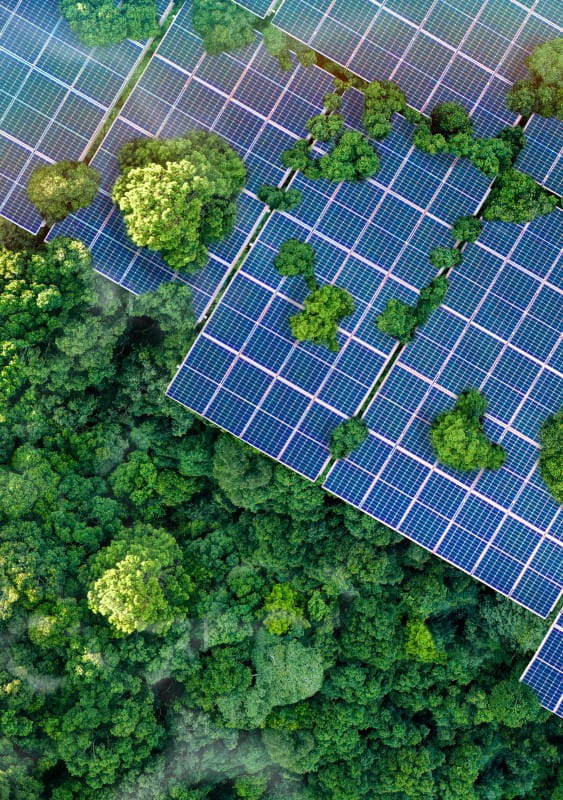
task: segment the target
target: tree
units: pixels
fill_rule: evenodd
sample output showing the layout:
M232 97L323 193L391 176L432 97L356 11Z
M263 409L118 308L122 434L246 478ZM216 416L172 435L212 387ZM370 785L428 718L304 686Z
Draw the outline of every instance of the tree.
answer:
M319 114L309 119L306 123L306 128L313 138L322 142L327 142L337 137L342 131L344 127L344 122L343 117L339 114Z
M492 443L487 437L483 429L482 419L487 407L486 398L476 389L467 389L460 393L453 409L442 412L434 418L430 431L430 439L437 458L442 464L461 471L470 471L478 469L497 470L503 465L506 455L502 446Z
M511 169L501 173L493 185L482 212L485 221L497 221L517 223L524 223L551 212L557 205L557 198L538 185L532 177L516 170Z
M541 447L539 459L539 471L542 478L556 502L563 503L563 408L561 410L549 417L543 424L539 433L539 439Z
M299 205L302 199L302 195L301 191L295 188L281 188L269 184L265 184L258 188L257 195L259 199L273 210L285 211L289 211Z
M388 300L384 309L376 318L376 324L379 331L394 337L399 340L402 344L406 344L412 340L417 322L416 309L404 302L395 298L392 298Z
M460 103L454 102L444 102L434 107L431 112L431 129L433 134L442 134L446 139L456 134L462 134L471 133L473 125L470 117L467 111Z
M451 232L454 239L458 241L469 243L475 242L481 234L483 229L483 222L478 218L471 216L465 216L463 217L458 217L453 223Z
M353 417L344 421L335 427L331 434L330 443L330 450L332 457L338 459L345 458L365 441L368 437L368 428L366 423L361 417Z
M342 97L335 92L331 92L324 95L323 100L323 106L328 113L337 111L341 108L342 104Z
M314 291L305 299L304 310L290 318L290 324L293 335L300 341L309 341L325 346L334 351L338 350L337 334L339 321L354 312L354 304L351 295L344 289L331 285L326 285Z
M302 242L293 238L282 243L274 260L274 265L280 274L286 276L303 276L308 288L313 291L318 287L315 275L315 261L316 257L314 249L309 243Z
M5 218L0 218L0 249L4 249L16 252L23 250L30 250L40 248L41 244L36 235L32 234Z
M406 98L404 93L397 84L392 81L385 80L371 82L364 91L364 110L362 120L364 127L369 135L376 139L383 139L391 132L392 128L391 120L394 113L404 113L406 109Z
M120 6L112 0L60 0L61 14L83 43L89 46L103 46L122 42L125 38L144 39L154 36L158 31L158 21L157 4L155 0L127 0Z
M429 259L432 265L439 269L449 269L462 263L463 257L461 251L455 248L439 247L434 247L429 254Z
M62 220L80 208L90 205L97 193L100 185L100 175L95 169L82 162L72 161L62 161L54 164L37 167L31 174L27 188L28 197L49 226Z
M280 29L275 27L269 22L262 30L263 41L266 48L270 55L276 59L281 69L285 71L290 71L293 67L289 46L289 40L286 34Z
M278 636L286 634L297 625L307 624L304 615L303 609L298 594L289 583L278 584L274 585L264 602L264 609L266 613L264 625L270 633Z
M123 6L123 12L127 29L127 37L131 39L142 40L155 36L159 32L158 17L158 10L156 0L127 0Z
M515 112L526 116L535 113L545 117L555 117L563 120L563 38L557 38L538 45L527 59L527 64L532 77L517 81L510 89L507 96L507 104L509 109Z
M192 6L192 22L194 30L203 40L206 52L211 55L223 52L228 52L250 45L255 39L255 34L253 28L254 16L231 0L194 0Z
M376 174L379 169L379 159L377 153L367 139L360 133L356 131L345 131L340 137L330 151L318 159L318 164L320 171L320 175L326 179L337 182L348 181L355 182L364 180Z
M181 567L182 553L173 537L164 531L138 526L131 532L127 531L124 536L116 538L96 555L91 566L93 581L88 592L88 604L92 611L103 615L119 634L128 634L149 629L154 632L165 633L177 615L185 613L189 596L194 586L187 573Z
M113 186L113 199L124 214L128 234L136 244L160 252L163 259L171 268L193 272L205 265L208 257L207 245L224 238L233 229L236 210L234 200L245 184L246 171L242 160L220 136L203 131L195 131L178 139L160 141L152 140L138 140L123 146L120 155L122 174Z

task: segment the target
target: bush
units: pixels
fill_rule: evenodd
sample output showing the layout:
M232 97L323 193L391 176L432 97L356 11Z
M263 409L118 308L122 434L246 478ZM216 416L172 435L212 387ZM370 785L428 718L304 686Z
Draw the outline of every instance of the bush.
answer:
M391 81L385 80L371 82L364 91L364 109L362 121L365 129L370 136L377 139L383 139L391 132L392 126L391 121L393 113L404 113L407 107L405 94L398 85Z
M551 212L557 205L557 198L551 195L534 181L533 177L512 169L501 174L494 183L483 209L483 218L487 221L498 221L518 223L524 223Z
M258 189L257 195L259 199L273 210L288 211L296 207L302 201L302 194L298 189L292 188L280 188L269 184L265 184Z
M416 314L416 322L417 326L423 326L427 322L431 315L442 303L449 287L448 279L443 275L436 278L420 290L419 297L415 310Z
M431 113L431 129L433 134L442 134L446 139L456 134L471 133L473 125L468 112L462 105L456 102L445 102L434 107Z
M235 198L245 185L246 169L239 155L218 135L204 131L195 131L182 138L168 140L139 140L126 144L120 152L120 163L123 173L116 181L113 190L113 200L123 212L128 233L135 244L157 251L172 269L193 272L205 265L208 257L207 244L223 239L233 230L236 211Z
M464 216L456 219L453 224L451 232L454 239L458 241L469 243L475 242L481 234L483 229L483 225L482 221L475 217L471 216Z
M368 428L366 423L361 417L352 417L336 426L332 432L330 440L330 452L332 457L336 459L341 459L346 457L363 443L368 437Z
M339 321L354 312L354 305L352 297L346 290L332 285L326 285L314 291L305 299L304 310L290 318L291 331L298 341L308 341L325 346L334 351L338 350L337 334Z
M315 252L313 247L309 244L293 238L288 240L281 245L277 255L274 260L274 265L280 274L286 276L302 276L310 290L317 289L317 284L314 273L315 257Z
M462 263L463 258L462 254L457 248L437 247L430 251L429 258L432 265L439 269L454 267Z
M254 23L254 16L231 0L193 0L192 7L192 24L195 32L202 38L206 52L211 55L235 50L249 45L255 40Z
M288 36L278 28L268 24L262 30L264 44L270 55L276 59L280 68L284 71L290 71L293 67L289 46Z
M346 131L341 136L330 152L321 157L318 161L321 177L336 182L348 181L353 182L361 181L371 177L379 171L379 159L377 153L367 139L357 131Z
M384 310L376 317L376 325L379 331L398 339L402 344L406 344L412 340L417 323L416 310L405 302L392 297L387 303Z
M342 116L337 114L332 114L328 115L320 114L309 119L306 123L306 129L312 135L314 139L325 142L335 138L342 132L344 125L344 121Z
M342 98L338 93L332 92L324 95L323 100L323 105L326 111L330 113L336 111L340 109L342 105Z
M556 502L563 503L563 408L561 410L547 419L541 427L539 437L541 448L539 460L539 471L542 478Z
M526 116L535 113L545 117L555 117L563 120L563 38L557 38L544 43L535 48L526 61L531 74L531 78L517 81L510 90L507 96L507 104L509 109L515 112Z
M37 167L31 174L27 188L28 197L49 226L62 220L78 209L90 205L98 191L100 183L100 175L95 169L82 162L72 161L62 161L54 164Z
M146 39L155 35L159 31L156 0L127 0L121 7L113 0L60 0L60 13L85 46L101 46L120 43L127 38Z
M430 438L435 453L440 463L457 470L466 471L481 469L495 470L502 466L506 457L505 451L500 445L490 442L483 430L482 419L487 407L486 398L476 389L467 389L460 394L453 409L438 414L432 423L430 431Z

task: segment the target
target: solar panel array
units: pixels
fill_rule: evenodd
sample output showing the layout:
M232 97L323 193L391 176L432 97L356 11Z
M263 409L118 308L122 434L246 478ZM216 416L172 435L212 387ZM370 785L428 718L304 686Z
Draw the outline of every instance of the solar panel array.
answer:
M276 5L277 0L235 0L236 3L247 10L263 18L272 12Z
M563 14L559 0L529 0L525 3L508 0L332 0L285 0L275 18L275 25L368 80L387 78L394 80L403 88L411 105L424 111L447 99L459 101L472 111L478 135L493 135L506 124L512 124L516 117L505 108L504 97L511 83L526 74L524 58L536 45L561 34L563 26Z
M532 176L549 190L559 194L563 191L563 151L561 145L563 138L563 122L554 118L545 119L533 114L526 126L525 131L527 143L518 160L517 167Z
M305 200L291 213L276 213L271 217L169 389L170 396L303 475L315 480L328 461L330 432L339 422L357 412L387 361L396 343L376 330L375 318L392 296L414 303L419 289L436 275L426 256L432 247L450 242L449 225L458 213L473 213L490 183L466 162L447 157L434 159L413 149L411 126L399 117L391 135L379 147L382 169L372 180L359 184L336 184L297 176L291 185L301 190ZM290 333L289 318L301 309L307 290L302 280L280 277L272 262L281 243L292 237L311 243L317 254L317 277L322 284L333 283L348 290L354 298L355 313L341 323L338 353L331 353L326 347L297 343ZM363 95L353 89L345 95L345 118L356 124ZM317 85L314 96L320 104L324 89Z
M55 235L67 234L79 236L91 247L96 269L115 282L136 293L153 290L165 281L182 280L192 288L196 317L203 315L254 230L267 211L255 195L262 183L279 184L289 173L280 166L278 154L303 134L305 121L316 112L318 95L330 90L332 83L327 73L298 66L291 72L283 72L259 41L235 53L206 56L201 41L191 27L191 10L189 2L178 14L146 70L92 162L102 175L102 191L92 206L79 212L54 229ZM140 137L171 138L197 128L206 129L223 135L244 159L248 172L247 187L239 199L236 229L226 240L212 247L210 263L194 276L177 277L155 253L136 248L127 237L120 213L111 203L111 187L119 173L117 154L123 142Z
M129 40L117 46L91 49L82 45L61 18L56 3L47 3L42 0L4 0L0 5L0 71L2 78L0 97L0 214L32 232L36 232L42 223L40 217L27 198L25 189L31 172L38 166L66 159L80 159L142 54L142 46Z
M520 679L535 690L543 707L563 718L563 614L561 614L549 631L533 659Z
M551 499L537 472L538 428L547 417L559 408L563 389L563 343L561 337L561 309L563 305L563 273L560 254L563 243L562 212L557 211L524 227L489 223L482 240L467 250L463 265L454 269L450 291L444 304L401 355L365 415L371 437L347 459L336 463L324 484L327 489L544 617L550 612L563 589L563 517L560 506ZM507 450L506 464L500 471L463 474L438 464L429 442L429 426L435 414L452 406L459 392L470 385L482 389L489 401L485 430Z

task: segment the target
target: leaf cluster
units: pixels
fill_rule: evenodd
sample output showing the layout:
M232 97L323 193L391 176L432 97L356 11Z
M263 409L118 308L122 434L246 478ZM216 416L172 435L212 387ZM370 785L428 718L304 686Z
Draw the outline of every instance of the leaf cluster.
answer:
M105 46L119 43L128 38L140 40L149 38L159 33L157 0L126 0L121 4L117 4L112 0L59 0L60 13L84 45L91 46Z
M89 206L95 198L99 188L101 179L99 173L92 167L82 162L70 161L62 161L51 165L40 166L34 169L29 179L27 187L27 194L31 202L37 209L48 225L52 225L81 208Z
M508 108L512 111L527 116L535 112L544 117L554 117L558 119L563 119L563 38L556 38L538 45L526 60L531 77L516 81L509 91L506 100Z
M385 138L392 130L392 117L394 113L404 113L407 107L405 94L399 86L392 81L372 81L364 91L364 108L362 120L365 129L370 137L380 140Z
M338 350L337 334L339 321L354 312L354 305L352 297L345 289L332 285L325 285L315 290L304 300L304 309L290 318L291 331L298 341L310 341L316 344L325 346L334 351Z

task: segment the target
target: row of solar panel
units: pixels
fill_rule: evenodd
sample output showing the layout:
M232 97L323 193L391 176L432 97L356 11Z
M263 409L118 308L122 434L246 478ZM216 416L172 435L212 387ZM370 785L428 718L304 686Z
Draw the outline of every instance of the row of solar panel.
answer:
M525 683L532 687L537 693L541 703L545 708L563 718L563 614L561 614L555 622L546 636L533 659L528 666L521 679Z

